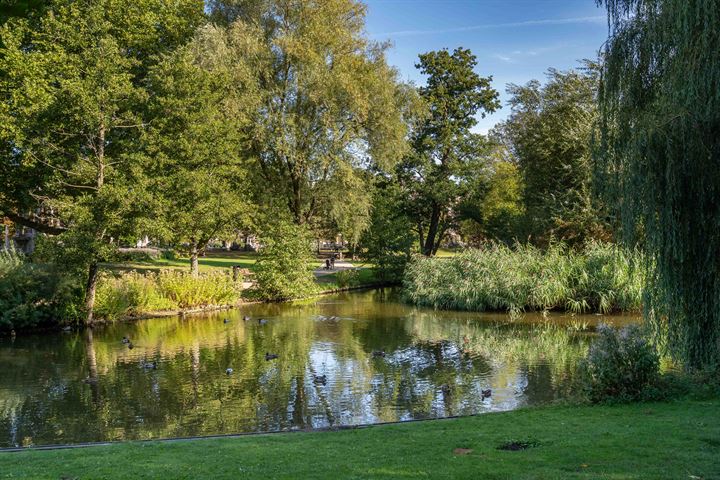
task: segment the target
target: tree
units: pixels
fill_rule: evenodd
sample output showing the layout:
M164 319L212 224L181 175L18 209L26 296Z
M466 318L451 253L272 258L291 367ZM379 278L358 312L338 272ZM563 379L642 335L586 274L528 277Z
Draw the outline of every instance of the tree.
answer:
M314 258L312 254L311 244L312 240L306 227L302 225L297 225L289 221L281 220L264 232L262 239L262 246L255 270L255 277L257 281L257 293L263 300L282 300L301 297L315 291L313 268Z
M462 232L464 236L478 240L492 239L510 244L520 239L522 235L522 223L525 213L523 199L523 183L518 166L513 162L498 160L492 166L492 172L487 180L488 186L480 191L476 198L470 198L463 206L463 217L468 218L462 222Z
M145 131L151 190L160 204L160 232L173 242L187 245L192 276L198 275L198 257L213 238L231 233L251 223L250 189L247 181L248 140L243 133L248 127L250 116L257 103L258 89L248 59L257 53L256 35L239 24L226 29L210 25L199 30L192 42L165 56L151 71L149 88L152 93L150 115L153 120Z
M604 51L605 61L600 84L600 134L596 149L598 170L606 195L620 210L623 239L630 244L640 241L648 255L650 272L645 305L646 315L654 326L661 345L690 369L720 365L720 238L717 227L720 222L720 89L718 82L720 75L720 2L716 0L685 1L677 0L605 0L610 22L610 36Z
M288 213L296 224L315 224L319 215L354 216L352 209L343 208L349 195L358 199L369 195L361 176L364 169L373 164L391 167L404 154L406 129L403 112L409 90L398 82L396 73L385 61L384 46L369 41L364 34L365 5L353 0L294 1L282 0L252 1L212 1L213 15L227 23L240 22L261 26L264 52L256 69L263 93L261 105L257 112L251 137L258 172L262 180L259 197L265 205L273 205ZM347 221L338 217L336 224L343 225Z
M147 95L143 85L148 70L157 54L184 41L203 17L202 1L165 2L161 0L127 1L58 1L50 4L41 16L9 19L0 29L0 146L2 157L0 168L3 190L0 194L0 210L15 222L60 236L55 244L65 252L57 257L69 266L85 269L87 322L91 324L99 263L113 254L120 238L132 233L134 220L148 213L138 138L143 123L142 112Z
M608 236L601 215L602 209L594 203L591 191L591 159L590 142L597 113L596 95L598 78L598 65L586 60L583 68L564 72L552 68L548 70L546 83L542 85L535 79L522 86L511 84L508 88L512 113L506 122L498 129L520 169L524 186L523 194L526 212L526 227L535 242L545 243L554 238L573 244L581 244L588 238Z
M490 85L491 77L480 77L474 70L477 63L476 58L468 49L457 48L451 55L446 49L420 55L420 61L416 66L428 77L426 86L419 89L419 93L430 112L416 128L412 136L412 151L399 167L399 178L407 193L409 200L407 208L416 223L422 252L427 256L435 254L445 233L455 222L455 208L475 177L486 165L485 155L487 147L484 137L471 131L477 123L475 116L492 112L499 107L498 94Z
M412 220L407 216L402 207L402 192L396 182L391 179L381 179L376 186L373 198L369 227L363 234L361 242L367 260L373 263L375 275L380 281L397 283L402 280L405 267L410 260L415 240Z

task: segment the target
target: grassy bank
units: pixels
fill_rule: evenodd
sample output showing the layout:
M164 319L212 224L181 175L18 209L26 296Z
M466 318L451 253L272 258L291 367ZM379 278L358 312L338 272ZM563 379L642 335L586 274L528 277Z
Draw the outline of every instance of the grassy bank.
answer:
M482 249L471 249L448 258L435 258L415 257L405 272L404 286L409 300L417 304L436 308L478 311L508 311L514 314L524 310L563 310L576 313L587 312L637 311L641 308L642 276L640 253L624 251L610 244L589 243L583 251L572 251L556 244L544 250L522 245L512 248L502 245L489 245Z
M592 478L619 479L720 479L720 399L708 401L682 401L666 403L587 407L549 407L483 415L470 418L380 426L335 432L300 433L172 442L129 443L83 449L0 453L0 478L47 479L69 478L88 479L212 478L217 479L254 478L425 478L520 479ZM527 443L530 448L518 451L499 450L499 446L509 442Z

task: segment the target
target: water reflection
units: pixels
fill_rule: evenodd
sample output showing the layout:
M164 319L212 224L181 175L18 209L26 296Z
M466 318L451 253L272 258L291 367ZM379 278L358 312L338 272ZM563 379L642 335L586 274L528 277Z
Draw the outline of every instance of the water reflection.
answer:
M387 290L329 296L303 305L253 305L240 311L222 312L199 317L156 319L77 333L0 339L0 446L33 445L312 428L469 414L546 402L563 395L572 378L573 367L586 350L591 337L587 330L600 321L623 323L635 321L634 317L575 317L530 315L511 323L506 316L418 309L399 302ZM492 388L492 397L483 399L480 390ZM278 359L266 361L265 353L278 353ZM124 335L131 339L133 348L121 342ZM372 355L375 350L387 352L384 357Z

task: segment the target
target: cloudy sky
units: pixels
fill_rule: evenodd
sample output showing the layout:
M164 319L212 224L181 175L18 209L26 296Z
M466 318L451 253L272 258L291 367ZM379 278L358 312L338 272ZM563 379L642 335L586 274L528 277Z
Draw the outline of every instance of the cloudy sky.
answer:
M505 88L508 83L522 84L532 79L543 79L547 68L569 69L578 65L578 61L584 58L595 58L607 35L607 22L604 7L597 7L594 0L364 0L368 6L367 31L374 40L390 40L393 46L388 55L389 62L399 69L403 78L421 84L424 80L415 67L419 53L445 48L452 49L460 46L470 49L478 58L477 72L483 76L492 75L494 87L500 92L504 108L479 122L478 130L485 132L509 113Z

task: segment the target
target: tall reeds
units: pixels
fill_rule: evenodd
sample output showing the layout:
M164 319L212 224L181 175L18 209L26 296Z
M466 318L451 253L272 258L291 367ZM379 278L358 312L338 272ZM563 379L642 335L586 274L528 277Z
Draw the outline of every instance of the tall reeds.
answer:
M228 273L209 273L194 277L188 273L169 270L165 270L157 273L142 274L130 271L119 276L104 275L98 286L95 311L97 316L111 321L124 315L134 315L156 311L181 309L213 305L225 305L237 303L240 298L240 286L234 282Z
M437 308L476 311L507 311L514 315L526 310L563 310L577 313L588 312L635 311L641 308L643 273L640 252L627 251L610 244L589 242L582 251L570 250L560 243L543 250L527 245L518 245L513 248L500 244L489 244L480 249L471 249L449 258L427 258L418 256L413 259L406 270L404 284L406 297L413 303Z

